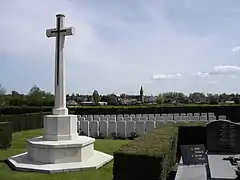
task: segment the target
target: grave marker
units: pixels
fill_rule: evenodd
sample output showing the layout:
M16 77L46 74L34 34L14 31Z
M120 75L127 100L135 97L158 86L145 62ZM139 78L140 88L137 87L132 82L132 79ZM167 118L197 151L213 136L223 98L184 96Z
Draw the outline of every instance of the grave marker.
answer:
M181 152L182 156L183 164L188 165L192 165L203 164L207 163L207 158L205 148L206 147L202 144L197 144L193 145L182 145L181 148Z
M210 122L206 125L207 135L207 145L208 151L213 152L221 152L236 153L240 153L240 143L236 141L238 140L236 139L240 139L240 126L239 124L224 120L221 120L217 121Z

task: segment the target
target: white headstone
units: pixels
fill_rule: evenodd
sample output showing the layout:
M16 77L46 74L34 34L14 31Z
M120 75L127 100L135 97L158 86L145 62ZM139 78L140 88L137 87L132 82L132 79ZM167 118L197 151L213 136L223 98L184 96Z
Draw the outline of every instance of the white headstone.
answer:
M132 137L132 134L136 132L136 122L134 121L126 121L126 125L127 137Z
M90 136L90 132L89 121L81 121L81 125L80 123L81 127L81 132L79 133L82 133L86 136Z
M116 117L109 117L108 120L111 121L116 121Z
M160 117L162 115L160 114L155 114L155 117Z
M93 120L96 121L100 121L100 117L98 116L99 117L94 117Z
M117 121L123 121L124 120L123 116L121 117L117 117Z
M127 121L132 121L132 117L124 117L124 120Z
M146 121L146 131L148 132L154 130L156 127L156 122L154 121Z
M140 117L133 117L132 120L135 121L139 121L140 119Z
M208 120L207 116L200 116L200 119L198 120L203 121L208 121Z
M101 121L108 121L109 119L109 117L103 117L102 116Z
M117 117L115 116L117 115L113 114L111 115L110 116L110 117L115 118Z
M130 114L130 118L131 116L132 118L135 117L135 114Z
M100 136L105 137L107 138L108 136L108 121L103 120L99 122Z
M143 121L139 120L141 121L136 121L136 134L137 136L141 136L141 135L145 134L146 127L146 123L145 125L146 121Z
M136 114L135 117L142 117L142 114Z
M99 137L99 121L90 121L89 124L90 122L89 126L90 124L90 136L95 138Z
M143 121L148 121L148 117L140 117L140 120Z
M85 121L85 117L81 117L77 120L81 121Z
M92 117L88 117L84 119L87 121L93 121L93 118Z
M126 138L127 137L126 128L126 121L117 121L117 129L118 137L122 138Z
M108 121L108 131L109 137L113 137L117 135L117 122L115 121Z
M98 118L99 118L99 115L93 115L93 119Z
M226 120L226 116L225 115L221 115L217 118L220 120Z
M216 120L216 116L211 115L211 116L208 117L208 120L211 121L212 121Z
M149 119L149 121L156 121L156 117L152 116L150 116Z
M200 116L192 116L190 120L190 121L195 122L196 122L200 120Z

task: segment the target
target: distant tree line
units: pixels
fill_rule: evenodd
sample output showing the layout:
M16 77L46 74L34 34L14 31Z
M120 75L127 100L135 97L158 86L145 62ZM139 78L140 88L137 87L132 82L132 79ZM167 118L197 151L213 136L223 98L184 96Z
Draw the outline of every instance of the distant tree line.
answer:
M199 92L190 93L188 96L183 93L177 92L168 92L166 93L162 93L156 96L144 96L144 103L149 103L149 98L154 97L156 104L220 104L231 103L240 104L240 94L228 94L224 93L220 94L206 94ZM22 94L16 91L12 91L10 94L6 94L6 89L0 85L0 107L13 106L54 106L54 95L49 92L46 92L42 90L37 86L32 87L27 94ZM105 102L109 105L117 105L121 104L121 100L124 99L131 98L131 95L122 94L119 96L115 95L114 93L105 95L99 95L98 91L94 89L93 94L87 95L81 95L77 93L67 94L66 98L68 102L74 101L78 106L84 102L92 102L93 105L99 105L100 102Z

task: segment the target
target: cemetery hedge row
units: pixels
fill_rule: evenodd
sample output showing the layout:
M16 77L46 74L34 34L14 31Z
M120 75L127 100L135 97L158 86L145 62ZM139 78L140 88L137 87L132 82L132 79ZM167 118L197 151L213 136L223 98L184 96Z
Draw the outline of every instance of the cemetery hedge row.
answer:
M172 167L173 167L175 163L177 140L177 127L170 125L165 125L160 128L154 130L134 140L128 144L124 145L114 153L114 159L113 172L114 180L130 180L134 179L143 180L149 179L147 180L166 180L168 174L172 171Z
M219 105L212 106L208 105L204 106L203 105L179 106L159 106L155 105L157 106L102 106L80 107L72 108L74 107L69 108L69 113L74 114L80 115L85 114L146 114L169 113L191 113L212 112L216 114L217 116L222 115L226 115L228 120L231 120L237 122L240 120L240 106L236 105L218 106ZM3 115L25 114L28 113L38 113L36 112L44 113L48 112L49 114L52 110L52 107L7 107L5 108L0 108L0 116Z
M12 124L9 122L0 122L0 150L3 149L5 149L10 148L12 139Z
M48 114L50 113L31 113L33 114L29 114L13 115L8 115L0 116L0 122L10 122L12 125L12 132L17 132L25 130L36 129L44 128L43 127L43 116Z

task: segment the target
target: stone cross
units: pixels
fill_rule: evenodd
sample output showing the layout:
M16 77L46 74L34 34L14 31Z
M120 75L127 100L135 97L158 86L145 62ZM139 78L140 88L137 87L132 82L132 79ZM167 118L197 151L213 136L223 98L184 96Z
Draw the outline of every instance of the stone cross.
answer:
M53 110L53 114L56 115L68 115L68 110L66 107L66 98L65 69L65 63L63 59L63 52L65 37L66 36L74 35L74 28L72 27L64 28L64 22L65 16L62 14L57 14L56 17L56 28L46 30L46 35L48 38L52 37L56 37L56 41L55 60L55 102Z

